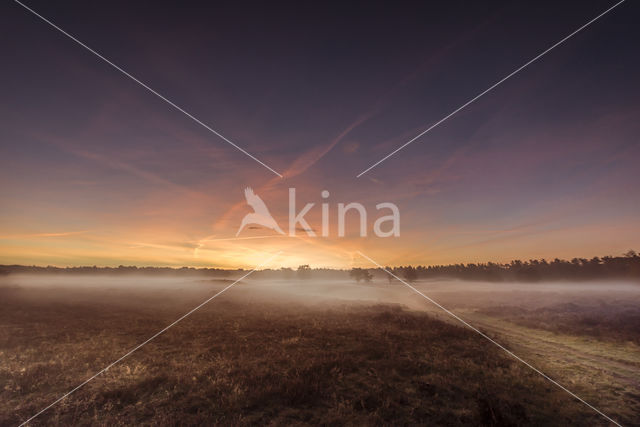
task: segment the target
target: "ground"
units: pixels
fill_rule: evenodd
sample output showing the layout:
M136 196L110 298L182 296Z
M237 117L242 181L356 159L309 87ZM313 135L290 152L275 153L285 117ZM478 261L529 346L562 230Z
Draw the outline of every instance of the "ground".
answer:
M88 424L111 425L138 424L325 424L376 425L382 424L511 425L607 425L606 420L474 332L434 316L432 312L395 302L359 301L355 298L301 300L263 297L256 284L241 284L219 297L35 419L32 424ZM161 329L224 286L228 282L199 280L161 288L95 287L79 288L3 286L0 297L0 425L18 425ZM502 312L462 308L458 311L492 335L552 373L555 378L623 424L633 424L638 418L638 360L616 341L602 342L610 347L588 346L579 340L594 340L593 336L562 335L512 319ZM294 284L300 295L305 284Z

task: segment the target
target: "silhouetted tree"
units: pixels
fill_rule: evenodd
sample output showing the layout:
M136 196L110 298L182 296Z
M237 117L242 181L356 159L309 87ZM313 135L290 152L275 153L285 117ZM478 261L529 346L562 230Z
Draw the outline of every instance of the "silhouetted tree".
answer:
M300 279L306 279L310 278L311 274L311 268L307 265L300 265L297 270L297 274Z
M411 266L408 266L403 268L403 276L408 282L412 282L417 279L417 273L415 268Z
M385 270L387 271L383 271L386 276L389 283L392 283L394 279L394 277L388 272L392 272L392 267L385 267Z
M373 277L370 272L366 269L358 268L351 268L353 269L349 272L350 277L354 278L359 283L362 279L366 282L370 282L371 281Z

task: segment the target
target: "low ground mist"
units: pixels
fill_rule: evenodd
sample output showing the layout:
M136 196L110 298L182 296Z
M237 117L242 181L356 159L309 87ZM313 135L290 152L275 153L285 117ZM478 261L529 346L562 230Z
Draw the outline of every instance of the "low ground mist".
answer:
M43 415L39 422L128 424L133 423L316 423L343 422L360 424L448 422L452 424L538 424L561 419L563 423L603 423L603 418L466 328L398 281L375 280L369 284L337 279L256 280L249 277L236 285L67 400ZM0 278L0 378L3 383L0 424L15 424L34 413L235 280L231 278L83 275L11 275ZM532 363L614 418L632 425L640 414L639 285L625 281L533 283L492 283L451 280L415 281L414 286Z

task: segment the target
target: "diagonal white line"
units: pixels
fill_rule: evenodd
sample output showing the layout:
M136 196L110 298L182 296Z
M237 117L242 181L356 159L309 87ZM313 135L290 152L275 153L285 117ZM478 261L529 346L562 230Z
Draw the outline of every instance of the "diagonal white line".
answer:
M447 120L463 109L477 100L507 80L563 43L626 1L621 0L576 30L553 45L506 76L450 113L393 151L360 173L356 177L360 177L383 162L421 137Z
M141 86L167 103L194 121L220 138L234 147L281 178L283 177L282 175L230 140L191 114L132 75L79 40L41 15L18 0L13 0L18 4L66 36L110 65L117 70L137 83Z
M68 392L63 395L52 403L19 425L23 426L31 421L85 385L112 367L120 362L145 345L199 309L215 298L222 294L237 283L251 274L261 267L267 264L276 257L282 253L281 251L273 255L268 259L232 283L185 314L155 334L129 351L118 359L107 366Z
M506 348L476 328L417 289L397 276L375 261L361 252L359 251L355 251L361 256L387 273L436 306L452 317L454 318L498 347L512 357L522 363L546 379L584 404L617 426L622 427L620 424L563 386Z

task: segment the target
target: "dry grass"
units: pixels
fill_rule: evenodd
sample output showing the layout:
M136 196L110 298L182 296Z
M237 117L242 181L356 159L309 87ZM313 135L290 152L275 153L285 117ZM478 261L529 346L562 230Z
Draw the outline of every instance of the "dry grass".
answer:
M562 303L535 309L528 309L514 306L492 307L481 310L484 314L505 318L512 322L531 328L546 330L559 333L577 335L584 335L611 342L632 342L640 345L640 308L634 303L627 303L616 301L615 303L598 301L590 304Z
M35 420L34 424L87 424L110 425L139 424L185 425L194 424L345 424L352 425L411 424L482 425L605 424L599 416L471 332L395 306L332 305L296 306L273 303L237 301L225 294ZM159 292L152 295L91 291L84 298L47 291L3 290L0 302L0 425L18 424L170 322L202 298L198 295L168 298Z

